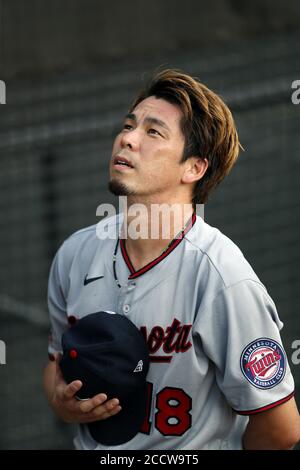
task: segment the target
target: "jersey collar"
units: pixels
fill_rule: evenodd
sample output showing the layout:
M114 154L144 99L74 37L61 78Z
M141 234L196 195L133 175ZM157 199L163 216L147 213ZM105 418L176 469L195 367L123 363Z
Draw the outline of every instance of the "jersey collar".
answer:
M123 239L120 239L120 245L122 254L125 262L130 272L128 279L134 279L143 274L151 269L159 263L164 259L180 244L187 233L188 233L195 223L196 219L196 215L194 212L192 216L187 222L184 229L170 242L166 250L159 256L149 263L143 267L136 271L135 270L130 260L128 253L127 254L125 243Z

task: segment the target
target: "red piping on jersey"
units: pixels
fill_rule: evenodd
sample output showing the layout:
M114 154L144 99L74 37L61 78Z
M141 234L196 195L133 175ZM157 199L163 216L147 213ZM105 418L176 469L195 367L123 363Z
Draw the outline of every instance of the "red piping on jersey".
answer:
M123 257L125 261L127 266L129 269L131 274L134 274L135 272L134 268L127 253L123 239L120 240L120 245Z
M194 212L191 218L187 225L178 238L174 238L167 249L158 257L140 269L135 271L126 250L125 244L123 239L120 239L120 243L122 254L127 266L131 273L128 279L133 279L143 274L148 271L160 262L167 256L180 244L184 237L192 227L195 223L196 219L196 215Z
M249 415L256 414L261 412L266 411L275 407L286 402L292 398L295 394L295 391L294 391L286 397L280 400L268 405L254 410L243 411L233 410L237 413L241 415Z

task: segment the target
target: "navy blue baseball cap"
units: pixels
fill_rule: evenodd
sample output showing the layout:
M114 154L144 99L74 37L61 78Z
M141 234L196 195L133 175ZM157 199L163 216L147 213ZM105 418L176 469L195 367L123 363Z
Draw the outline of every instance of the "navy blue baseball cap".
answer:
M106 445L119 445L132 439L140 430L145 417L147 404L147 385L146 378L149 367L149 354L147 345L144 338L138 328L127 318L122 315L111 312L97 312L81 318L75 325L70 327L63 335L62 339L63 355L59 364L65 381L69 383L75 380L80 380L83 384L77 395L77 399L84 399L91 398L99 393L105 393L109 399L118 398L122 409L116 415L101 421L96 421L87 425L91 435L97 442Z

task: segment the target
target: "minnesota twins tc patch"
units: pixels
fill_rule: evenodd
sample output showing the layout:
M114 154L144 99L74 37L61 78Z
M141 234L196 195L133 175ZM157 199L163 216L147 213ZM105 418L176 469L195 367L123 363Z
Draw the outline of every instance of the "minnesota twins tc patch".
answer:
M242 353L240 363L242 372L248 381L254 386L261 389L268 389L272 388L281 382L285 374L286 365L285 356L282 346L272 339L266 338L259 338L246 346Z

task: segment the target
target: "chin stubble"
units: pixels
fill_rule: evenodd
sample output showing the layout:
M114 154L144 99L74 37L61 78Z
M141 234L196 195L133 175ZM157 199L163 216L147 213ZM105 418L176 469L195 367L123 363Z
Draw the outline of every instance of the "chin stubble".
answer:
M126 185L115 180L111 180L108 185L108 188L111 193L117 196L128 196L132 194L133 194Z

